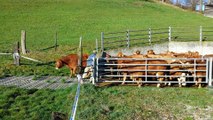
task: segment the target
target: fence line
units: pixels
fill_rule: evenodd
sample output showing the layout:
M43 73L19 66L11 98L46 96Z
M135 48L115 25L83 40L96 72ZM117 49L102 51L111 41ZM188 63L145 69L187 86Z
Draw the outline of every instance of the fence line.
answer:
M26 59L32 61L40 63L44 63L43 62L35 59L24 56L21 56L21 57Z
M162 41L185 41L190 40L194 41L198 40L202 42L207 40L209 41L213 40L213 27L205 27L201 26L197 27L173 27L169 26L168 28L151 28L139 30L128 30L121 32L111 32L107 33L101 32L101 42L100 47L103 51L104 48L108 48L112 43L119 42L118 45L125 44L126 46L124 47L128 48L134 45L135 44L139 45L140 44L148 43L151 44Z
M138 81L130 80L130 77L139 77L145 79L140 83L158 83L160 82L156 80L152 80L149 78L154 78L156 79L161 77L162 78L167 78L167 79L171 77L174 78L178 78L183 77L181 73L180 75L174 74L171 73L175 72L179 72L187 74L184 77L187 79L192 79L185 82L186 83L196 83L198 78L202 78L203 79L201 83L204 83L210 85L208 86L212 86L212 58L160 58L110 58L97 58L94 63L95 67L94 68L95 73L94 71L93 77L96 79L94 80L96 83L101 82L121 83L124 76L129 78L124 82L131 83L138 83ZM187 60L194 61L189 64L178 63L170 64L162 64L158 63L154 64L149 64L148 61L157 60L172 60ZM164 69L150 69L149 66L167 66L170 68ZM136 62L135 64L130 62L131 63L125 63L119 64L115 62L113 64L113 61L117 61L120 60L125 60L129 61ZM159 76L151 74L149 73L152 72L158 72L164 72L164 75L159 75ZM179 83L179 81L177 80L165 80L162 82ZM117 73L119 72L124 72L128 73L126 75L120 74ZM122 66L125 68L118 68L118 66ZM180 69L173 69L173 67L177 67ZM133 75L130 73L133 73L135 72L138 73ZM142 63L138 63L142 61L144 62ZM141 74L137 72L142 72L142 74ZM132 69L127 69L129 68L134 68ZM107 60L108 62L105 61ZM201 61L203 62L198 62Z

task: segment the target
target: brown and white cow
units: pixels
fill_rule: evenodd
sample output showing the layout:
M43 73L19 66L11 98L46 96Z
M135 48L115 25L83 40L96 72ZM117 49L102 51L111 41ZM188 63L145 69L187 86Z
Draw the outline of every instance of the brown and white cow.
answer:
M76 75L79 66L78 65L78 60L79 58L77 54L69 54L69 55L62 57L61 58L56 60L56 69L62 68L65 64L70 70L70 77L73 77L71 76ZM89 54L83 54L82 57L82 66L80 67L85 68L87 66L86 59L87 61L88 55Z

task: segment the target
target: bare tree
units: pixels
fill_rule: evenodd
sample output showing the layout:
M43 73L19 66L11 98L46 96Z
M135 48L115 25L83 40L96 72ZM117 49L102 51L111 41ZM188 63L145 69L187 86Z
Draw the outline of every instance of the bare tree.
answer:
M191 9L194 10L195 10L197 1L196 0L192 0L190 1L191 5Z

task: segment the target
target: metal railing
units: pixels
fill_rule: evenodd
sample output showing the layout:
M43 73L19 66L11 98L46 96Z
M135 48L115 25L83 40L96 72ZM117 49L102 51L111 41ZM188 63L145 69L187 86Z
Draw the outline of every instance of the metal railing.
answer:
M125 83L159 83L158 78L162 78L165 80L161 81L165 83L169 82L171 83L178 84L179 82L177 79L181 77L185 77L186 79L185 83L193 83L195 84L198 80L198 78L202 79L201 83L206 84L207 84L212 87L212 58L207 59L197 58L156 58L158 59L148 58L144 59L140 58L106 58L108 59L102 58L96 58L95 61L94 74L93 72L94 82L92 83L106 82L117 83L121 83L123 82L123 78L126 77ZM165 63L161 63L149 62L152 61L161 61L161 60L165 61L170 60L177 61L169 64ZM137 78L141 78L144 80L140 81L135 81L131 79L133 77ZM155 75L159 72L164 73L160 75ZM119 63L118 65L118 61L126 61L123 63ZM184 76L180 73L185 73ZM184 61L184 63L182 62L177 62L180 61ZM176 74L174 73L179 73L180 74ZM137 74L132 74L135 73ZM174 79L169 79L172 78Z
M199 26L201 27L178 27L158 28L151 28L139 30L129 30L117 32L111 32L107 33L103 32L101 34L100 48L103 50L104 48L111 49L111 48L124 47L128 48L132 46L147 45L158 43L173 41L213 41L213 27L205 27Z

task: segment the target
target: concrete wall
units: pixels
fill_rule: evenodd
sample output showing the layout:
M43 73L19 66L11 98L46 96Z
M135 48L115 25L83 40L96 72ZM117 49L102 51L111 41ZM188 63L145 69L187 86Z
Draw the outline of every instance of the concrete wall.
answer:
M168 42L169 50L169 51L180 52L194 51L198 51L201 55L209 54L213 54L213 42L170 42L169 44Z
M170 43L166 43L154 45L141 47L136 47L128 49L119 49L106 51L113 56L116 56L118 52L122 52L127 55L129 55L133 54L136 50L140 50L142 54L146 54L147 50L152 49L158 54L158 53L162 53L168 51L178 52L178 53L191 51L192 52L197 51L202 55L209 54L213 54L213 42L168 42Z
M141 52L141 54L146 54L147 50L153 49L156 53L160 53L164 51L166 51L170 48L168 48L168 43L162 43L164 44L159 44L147 46L139 47L134 47L129 49L125 48L127 49L118 49L106 51L111 55L114 56L116 56L118 52L121 52L125 54L126 55L132 55L136 50L140 50Z

